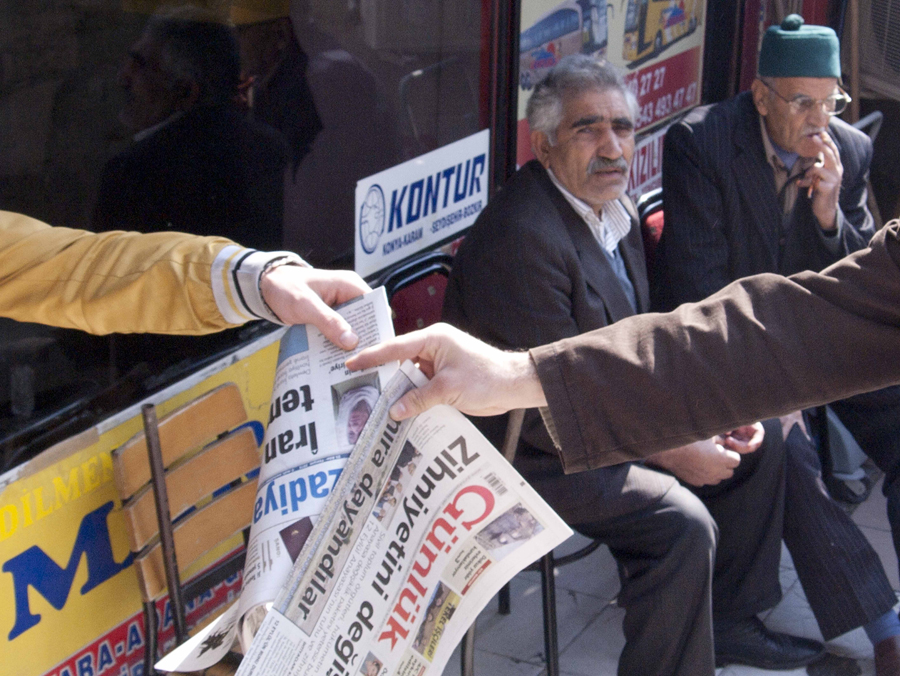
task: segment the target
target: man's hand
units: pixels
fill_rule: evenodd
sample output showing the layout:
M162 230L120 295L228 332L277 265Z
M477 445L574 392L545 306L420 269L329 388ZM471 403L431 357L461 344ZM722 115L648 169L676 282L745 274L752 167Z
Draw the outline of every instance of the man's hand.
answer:
M740 463L741 454L753 452L759 448L764 436L764 429L759 422L707 440L700 441L647 457L647 464L667 470L683 482L695 486L714 485L732 477L735 469Z
M282 265L266 271L260 281L260 288L263 298L271 310L286 324L313 324L333 343L344 349L353 349L358 343L358 339L345 319L329 307L347 301L371 290L364 280L354 272L325 270L289 265Z
M827 131L822 131L815 139L821 147L819 158L815 164L807 170L804 176L796 182L800 189L806 188L811 194L811 208L822 230L830 231L835 229L837 224L836 220L843 170L838 149Z
M716 442L728 449L736 452L740 454L745 454L754 452L759 449L763 442L765 433L762 423L758 422L750 425L746 425L721 435L715 437Z
M811 441L811 436L807 427L802 411L797 411L780 417L781 426L783 439L786 440L794 426L798 425L802 433L807 439Z
M447 324L437 324L422 330L406 334L366 349L348 359L345 365L352 370L360 370L395 360L412 359L431 380L428 384L405 394L390 410L391 417L399 421L414 416L438 404L448 404L469 415L495 415L517 408L530 408L547 405L533 362L527 352L505 352L492 347Z

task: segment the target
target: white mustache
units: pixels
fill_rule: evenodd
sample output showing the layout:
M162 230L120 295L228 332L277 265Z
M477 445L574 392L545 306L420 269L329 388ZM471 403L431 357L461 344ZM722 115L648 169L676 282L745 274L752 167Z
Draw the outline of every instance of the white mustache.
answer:
M623 173L628 172L628 164L623 157L612 159L601 157L595 157L590 160L587 170L588 175L611 169L615 169Z

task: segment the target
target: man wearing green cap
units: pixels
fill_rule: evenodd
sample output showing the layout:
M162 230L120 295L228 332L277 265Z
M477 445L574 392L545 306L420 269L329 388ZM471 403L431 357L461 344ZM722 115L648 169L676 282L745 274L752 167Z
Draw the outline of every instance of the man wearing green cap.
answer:
M750 90L720 104L698 108L668 131L664 142L663 171L665 226L656 259L656 278L653 291L656 309L671 309L683 303L702 300L737 279L764 272L788 275L806 270L818 271L866 245L874 232L873 219L867 208L867 181L873 146L867 136L837 118L850 100L840 87L840 47L833 29L805 24L795 13L765 32L759 56L758 74ZM900 498L900 444L900 389L894 387L832 403L832 407L870 456L887 474L885 486L896 543L900 528ZM896 640L900 625L894 613L883 614L882 604L872 603L870 608L861 603L852 621L864 625L873 641ZM847 604L835 603L834 623L822 627L826 638L840 631L850 619Z
M802 17L791 15L779 26L773 26L765 33L759 58L758 75L750 90L720 104L697 108L667 132L664 145L663 184L665 203L665 226L657 255L660 270L655 299L662 308L703 299L735 279L762 272L789 274L809 269L818 270L865 246L874 233L873 219L866 206L866 185L873 146L867 136L834 116L845 108L849 99L840 88L839 44L835 33L828 27L803 25Z

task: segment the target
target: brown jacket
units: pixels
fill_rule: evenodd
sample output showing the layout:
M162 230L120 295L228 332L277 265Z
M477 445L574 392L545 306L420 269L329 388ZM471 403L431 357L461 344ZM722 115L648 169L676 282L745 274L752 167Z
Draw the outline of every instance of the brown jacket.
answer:
M894 220L874 237L870 246L817 273L805 272L786 278L769 273L739 280L698 304L687 304L668 314L645 314L623 320L610 327L531 350L549 405L545 418L561 448L561 456L567 472L579 471L634 459L725 431L737 426L900 382L900 222Z

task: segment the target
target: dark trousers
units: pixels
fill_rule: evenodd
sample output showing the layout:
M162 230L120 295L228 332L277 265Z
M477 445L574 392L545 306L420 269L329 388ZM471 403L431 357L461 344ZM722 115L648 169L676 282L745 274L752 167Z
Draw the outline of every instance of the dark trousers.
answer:
M626 641L618 669L620 675L703 675L715 673L711 619L744 619L774 606L781 598L779 574L782 533L824 636L829 639L876 618L894 604L894 596L876 554L847 514L829 497L823 485L815 447L796 429L784 445L778 420L766 421L766 441L756 453L745 455L732 478L717 485L689 490L667 474L633 463L568 475L544 458L519 455L515 466L549 503L577 532L605 541L618 563L622 586L618 603L627 611L623 625Z
M896 598L876 552L844 509L831 498L822 480L818 451L796 425L787 438L785 508L783 538L793 558L795 568L824 638L829 640L875 619L891 609L896 602Z
M831 407L862 449L885 474L883 488L887 501L887 514L892 533L895 550L900 561L900 386L893 386L830 403Z
M587 536L601 539L608 545L618 564L622 584L617 603L626 610L623 625L626 643L619 660L618 673L623 676L711 676L715 673L711 619L711 580L718 528L701 500L671 477L638 464L630 463L566 476L560 471L553 476L533 477L529 479L535 487L574 529Z

